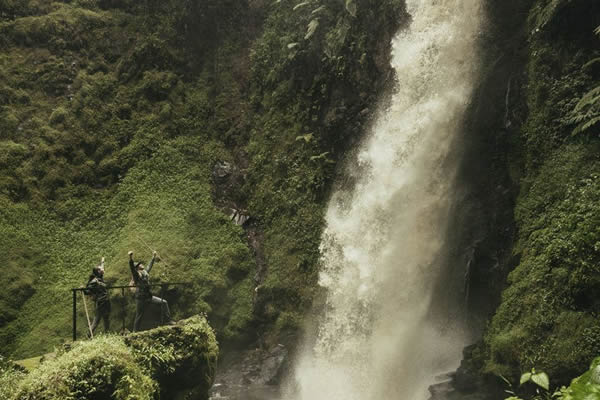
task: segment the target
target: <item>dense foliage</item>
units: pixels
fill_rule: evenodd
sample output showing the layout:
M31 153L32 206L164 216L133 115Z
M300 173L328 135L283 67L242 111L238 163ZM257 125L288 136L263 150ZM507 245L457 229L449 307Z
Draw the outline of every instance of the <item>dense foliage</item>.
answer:
M565 400L595 400L600 399L600 358L596 358L592 363L588 371L587 371L582 375L572 380L569 386L561 389L561 394L560 399Z
M106 277L109 284L128 283L127 250L134 250L136 260L147 260L153 248L163 257L152 272L154 282L191 281L192 287L168 289L165 294L176 317L205 311L220 338L226 341L254 340L267 331L274 340L282 331L294 330L313 299L323 210L334 168L347 146L363 132L378 95L391 77L387 61L389 40L404 16L401 0L312 1L304 2L219 1L1 0L0 5L0 154L0 243L4 270L0 280L0 352L21 357L45 352L70 337L71 300L69 288L81 286L102 255L106 257ZM131 326L134 303L129 293L113 293L112 329ZM252 218L244 229L229 219L232 208L245 210ZM84 333L85 315L79 298L78 334ZM215 174L215 165L232 166L223 179Z
M70 351L55 359L43 363L36 369L22 379L13 397L8 399L57 399L116 399L123 400L133 398L137 398L141 400L151 400L156 389L156 384L136 363L130 351L119 336L106 336L92 341L79 343Z
M129 281L126 251L134 249L136 260L145 260L154 248L162 255L153 272L154 282L189 281L192 287L168 289L165 294L176 317L205 311L222 341L279 340L285 332L294 332L317 295L318 250L324 207L338 163L366 129L380 95L393 78L388 65L389 39L407 17L401 0L244 0L0 0L0 263L0 352L17 356L40 354L63 342L70 335L70 288L80 286L101 256L107 256L107 282L124 284ZM516 263L501 303L471 361L485 371L514 378L535 367L548 372L554 382L563 383L583 371L600 352L600 330L597 326L600 254L599 66L598 3L587 0L532 0L527 29L527 82L516 115L526 115L511 143L511 174L520 188L514 215L519 234L513 250ZM155 384L136 375L134 354L156 380L174 372L169 363L182 356L169 345L148 352L138 335L127 339L136 350L132 352L118 339L110 336L86 345L81 359L71 352L27 378L18 368L3 365L0 381L22 380L34 393L51 368L85 368L65 376L56 390L67 388L84 372L92 377L105 372L87 370L104 345L120 361L105 368L118 373L123 394L155 391ZM113 328L124 314L129 328L134 307L130 295L114 293ZM236 226L229 216L233 207L252 217L244 227ZM13 388L0 385L1 395L14 396ZM78 308L79 327L85 326L83 309ZM222 177L216 171L222 165L230 166ZM492 10L504 7L495 1Z
M160 398L196 398L200 399L206 398L215 376L219 350L214 332L204 317L195 316L186 320L181 321L175 326L167 326L129 335L125 339L125 343L129 346L136 361L152 379L158 383Z
M127 399L188 398L192 395L199 399L207 398L208 390L214 378L218 349L215 335L204 317L196 316L179 322L177 326L164 327L129 335L124 338L114 335L105 335L91 341L79 342L67 351L62 351L55 358L45 361L28 375L6 361L0 364L0 393L5 400L46 399L108 399L123 400Z
M388 76L389 40L405 16L402 1L366 1L346 2L355 6L347 8L344 1L282 2L275 4L265 23L264 33L252 49L251 99L252 124L247 150L249 156L248 177L244 187L249 209L255 213L264 227L264 253L269 271L258 287L255 311L259 324L275 324L277 333L283 329L296 327L314 298L317 279L320 235L325 203L334 168L351 142L359 137L368 123L369 109L374 107L377 94Z
M589 67L589 61L598 57L598 39L593 33L598 24L598 5L583 1L534 1L528 24L529 40L526 97L527 118L515 139L522 162L520 192L515 210L515 220L518 230L518 239L513 251L519 262L508 278L508 286L502 296L502 301L486 332L484 356L486 371L513 377L534 367L548 372L555 383L566 383L569 379L585 370L593 358L600 354L600 332L596 321L600 306L596 295L600 287L600 170L598 126L593 124L576 135L571 135L575 127L572 116L583 96L599 83L600 70Z

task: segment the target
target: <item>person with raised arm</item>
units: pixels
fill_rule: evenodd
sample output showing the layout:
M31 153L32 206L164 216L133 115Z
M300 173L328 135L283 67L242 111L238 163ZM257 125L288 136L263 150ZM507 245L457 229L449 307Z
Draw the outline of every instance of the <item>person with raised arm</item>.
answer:
M103 320L105 333L109 331L110 323L110 318L111 304L106 283L104 281L104 274L105 270L104 263L105 259L103 256L100 264L93 268L86 285L86 293L93 296L94 300L95 300L96 314L90 328L91 332L88 332L88 338L92 335L101 320Z
M136 287L135 295L136 301L136 313L133 330L134 332L139 330L140 324L147 304L149 303L161 305L161 312L163 312L168 324L176 324L171 318L168 303L167 301L159 297L152 295L150 286L149 275L151 271L157 255L156 251L153 252L152 258L148 264L147 270L141 262L135 264L133 258L133 251L129 251L129 265L134 283Z

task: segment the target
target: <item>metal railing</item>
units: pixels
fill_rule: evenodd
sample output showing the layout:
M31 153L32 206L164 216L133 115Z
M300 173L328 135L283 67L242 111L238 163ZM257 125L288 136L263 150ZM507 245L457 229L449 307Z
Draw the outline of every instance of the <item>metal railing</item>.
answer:
M88 288L83 287L79 288L71 288L72 294L73 309L72 322L72 333L73 341L77 341L77 292L84 292ZM170 286L187 286L192 284L188 282L178 282L174 283L161 283L146 285L150 287L161 287L160 297L164 299L165 289ZM125 289L130 288L138 288L134 285L118 285L116 286L107 286L106 289L111 290L115 289L116 290L120 289L123 299L125 299ZM122 330L125 331L125 311L122 312ZM161 325L164 321L163 320L162 303L161 306ZM83 299L85 305L85 296ZM87 313L87 305L86 307L86 315Z

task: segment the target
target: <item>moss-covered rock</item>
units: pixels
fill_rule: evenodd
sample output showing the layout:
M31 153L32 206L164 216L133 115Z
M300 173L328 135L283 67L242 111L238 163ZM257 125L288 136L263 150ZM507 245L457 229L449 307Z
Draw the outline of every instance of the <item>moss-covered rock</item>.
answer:
M213 331L204 317L196 316L179 322L176 326L166 326L138 333L131 334L124 338L112 335L100 336L90 341L78 342L69 350L53 359L44 362L28 375L16 366L6 362L0 363L0 398L8 400L103 400L108 399L121 400L151 400L156 398L179 399L206 399L214 377L218 352L217 342Z
M214 332L204 317L194 316L173 326L166 326L129 335L125 338L125 342L131 349L135 358L159 385L161 398L170 399L201 399L206 397L215 375L218 353L218 347Z
M127 399L152 400L158 385L145 372L136 361L131 350L125 344L122 338L115 336L104 336L91 341L79 342L69 351L53 360L43 363L21 381L18 388L10 399L18 400L111 399Z

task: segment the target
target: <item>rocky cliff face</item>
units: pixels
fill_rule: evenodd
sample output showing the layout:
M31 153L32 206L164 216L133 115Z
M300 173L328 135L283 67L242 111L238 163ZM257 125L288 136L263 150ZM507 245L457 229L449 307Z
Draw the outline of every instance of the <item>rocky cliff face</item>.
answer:
M597 57L599 41L593 31L600 23L597 4L585 1L486 2L490 27L484 35L484 79L473 104L473 111L468 121L467 154L463 176L469 194L461 211L467 226L471 226L472 251L469 255L470 273L467 280L470 317L476 332L483 332L484 339L465 350L465 359L453 381L461 393L448 398L491 398L501 398L505 383L498 378L499 373L513 381L533 367L548 372L554 385L564 384L584 371L595 356L600 353L594 319L599 306L590 294L598 284L596 243L600 237L596 228L599 214L596 202L591 200L600 190L598 175L598 125L583 131L576 130L576 106L584 95L599 84L599 68L589 61Z

